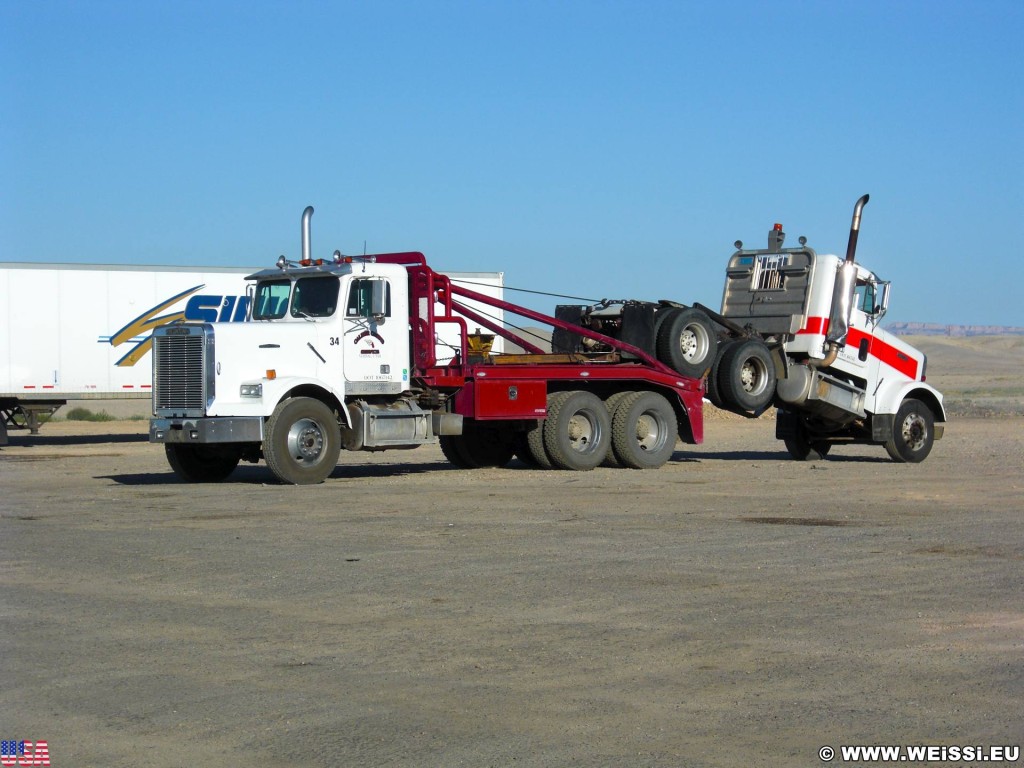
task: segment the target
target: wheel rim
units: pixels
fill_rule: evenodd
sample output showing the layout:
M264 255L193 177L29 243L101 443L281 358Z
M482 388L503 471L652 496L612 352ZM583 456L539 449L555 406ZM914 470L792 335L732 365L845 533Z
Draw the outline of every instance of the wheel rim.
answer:
M743 390L749 394L754 396L761 395L766 389L768 377L767 369L763 361L756 358L750 358L743 363L740 372L740 383Z
M697 323L684 328L679 337L679 348L683 358L689 362L699 361L707 358L710 347L710 339L706 330Z
M568 423L568 436L572 449L578 453L585 454L591 453L596 445L601 443L601 425L592 415L584 411L579 411L572 416Z
M323 430L320 424L314 420L306 418L296 421L288 431L287 442L289 453L300 465L309 466L317 463L323 455L325 444L325 438Z
M910 412L901 424L901 435L904 442L910 451L917 451L922 449L926 445L928 437L928 426L926 420L919 414Z
M666 430L665 425L655 412L645 411L636 421L636 436L638 447L645 452L655 452L661 449L664 445L666 437Z

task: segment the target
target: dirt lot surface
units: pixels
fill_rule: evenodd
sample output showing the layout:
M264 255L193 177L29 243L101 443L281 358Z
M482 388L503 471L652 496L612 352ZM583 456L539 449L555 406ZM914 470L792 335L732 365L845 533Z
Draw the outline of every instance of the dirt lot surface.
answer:
M710 419L705 446L681 446L668 466L653 472L604 469L586 473L450 469L437 449L345 456L328 483L303 487L277 486L264 466L244 466L225 484L191 486L177 482L140 422L49 424L39 436L16 435L0 453L0 538L3 542L0 653L4 687L0 716L4 739L48 740L53 766L592 766L820 766L818 747L864 744L1018 745L1024 741L1024 472L1024 418L956 419L924 465L896 465L878 447L836 449L826 463L793 463L774 439L772 420Z

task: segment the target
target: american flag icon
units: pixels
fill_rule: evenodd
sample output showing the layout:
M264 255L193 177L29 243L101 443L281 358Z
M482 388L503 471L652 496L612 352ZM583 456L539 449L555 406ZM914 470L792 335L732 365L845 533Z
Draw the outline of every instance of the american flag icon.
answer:
M47 741L3 740L0 746L0 765L5 767L38 766L51 766Z

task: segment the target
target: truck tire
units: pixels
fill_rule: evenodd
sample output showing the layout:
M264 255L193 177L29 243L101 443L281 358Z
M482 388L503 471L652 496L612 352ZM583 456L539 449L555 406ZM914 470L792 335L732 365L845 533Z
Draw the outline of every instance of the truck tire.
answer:
M919 400L908 398L901 405L894 420L892 437L885 443L885 449L894 461L902 463L919 463L929 455L934 443L934 416L931 410Z
M280 402L267 422L264 444L264 457L269 468L281 482L299 485L320 483L328 477L336 466L340 452L340 430L336 415L329 407L319 400L307 397L297 397Z
M709 402L717 408L724 409L725 407L721 394L721 388L719 383L721 364L723 358L727 350L739 341L732 339L728 339L719 343L717 353L707 378L706 383L706 396Z
M655 469L666 463L672 457L678 435L678 421L674 410L668 400L657 392L632 392L618 404L612 419L612 447L617 459L622 466L637 469Z
M544 446L553 464L562 469L577 471L587 471L596 468L606 457L610 441L611 426L608 411L603 401L592 393L580 390L556 393L549 398L548 415L544 423Z
M446 459L455 467L461 469L469 469L474 468L474 466L464 452L463 440L461 435L441 435L439 438L439 444L442 452Z
M636 393L632 390L628 390L614 393L605 399L605 404L611 418L614 425L614 416L618 406L625 397ZM613 447L613 441L609 443L608 451L605 458L602 462L602 466L613 468L621 468L623 466L616 456Z
M761 411L771 403L774 397L777 378L774 365L767 347L761 339L746 339L737 342L730 346L723 355L719 368L717 382L723 404L728 408L734 408L740 411L755 412Z
M787 437L783 439L785 445L792 458L798 461L819 461L825 459L831 447L831 443L812 439L805 431L801 431L798 435Z
M521 431L516 433L514 444L515 445L514 456L520 460L527 468L534 469L540 469L542 468L534 458L531 451L528 443L527 432Z
M465 469L474 469L486 467L504 467L511 459L515 451L514 433L495 425L483 425L466 419L462 435L440 436L439 440L444 454L453 465Z
M656 358L682 375L699 379L711 366L716 357L718 343L714 325L705 313L693 308L676 308L669 311L658 329L656 341Z
M196 483L207 483L224 481L235 469L241 458L241 448L234 444L213 445L179 444L165 444L165 454L171 469L184 481Z
M544 444L544 428L545 420L540 420L525 433L525 440L527 451L533 466L543 469L551 469L555 468ZM548 405L549 413L553 395L548 395Z

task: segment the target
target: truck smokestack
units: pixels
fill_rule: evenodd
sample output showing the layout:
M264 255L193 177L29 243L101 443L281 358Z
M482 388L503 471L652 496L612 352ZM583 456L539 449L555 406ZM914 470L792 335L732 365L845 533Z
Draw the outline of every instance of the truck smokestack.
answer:
M825 358L814 367L828 367L834 362L841 347L845 345L849 329L850 318L853 305L857 271L855 256L862 212L870 196L866 193L855 204L845 261L840 264L835 281L825 348Z
M311 260L311 218L315 209L311 206L307 206L302 214L301 227L301 258L303 262L307 262Z
M857 243L859 233L862 210L869 200L869 195L865 194L856 202L853 215L846 256L846 262L850 263L854 262Z

